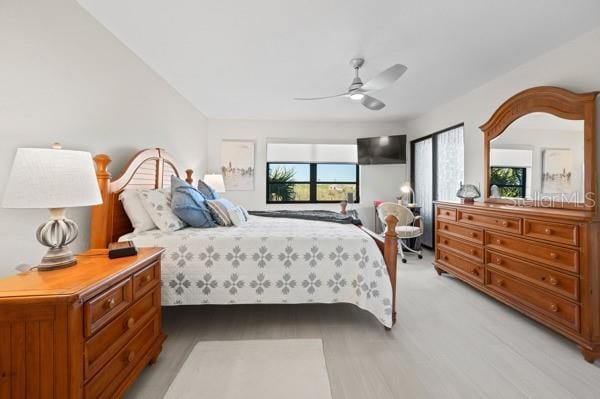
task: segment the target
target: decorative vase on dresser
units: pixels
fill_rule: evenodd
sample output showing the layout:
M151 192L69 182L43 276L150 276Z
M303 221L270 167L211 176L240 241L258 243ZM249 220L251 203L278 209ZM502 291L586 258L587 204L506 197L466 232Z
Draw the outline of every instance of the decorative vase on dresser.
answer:
M165 337L161 331L160 257L163 250L159 248L142 248L137 256L109 259L105 252L91 251L78 256L78 265L69 268L46 271L31 271L0 280L0 398L111 398L120 397L148 364L154 362L160 353Z
M439 201L435 203L435 269L440 274L447 272L563 335L577 344L586 360L590 362L600 358L600 218L597 211L596 194L596 126L597 92L578 94L554 87L538 87L521 92L506 101L481 128L484 133L484 202L472 204ZM491 197L492 184L500 191L501 197ZM548 150L555 152L559 148L559 157L547 157Z

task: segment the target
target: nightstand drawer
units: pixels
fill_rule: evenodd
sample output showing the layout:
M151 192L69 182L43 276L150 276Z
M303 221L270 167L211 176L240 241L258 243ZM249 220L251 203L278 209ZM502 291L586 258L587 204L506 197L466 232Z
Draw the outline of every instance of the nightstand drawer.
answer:
M151 321L144 325L133 339L107 363L97 375L85 386L84 390L86 399L92 399L111 398L115 397L113 394L121 383L140 360L146 356L148 350L160 333L160 326L158 317L156 315Z
M133 296L134 300L138 299L146 293L150 291L156 284L160 283L160 267L158 262L155 262L133 275Z
M89 337L99 330L102 327L107 324L118 315L122 313L132 302L132 287L131 278L128 278L117 284L85 303L84 307L85 335Z
M158 287L146 295L136 302L128 309L86 342L84 354L85 358L84 367L86 380L93 376L114 354L124 346L139 329L146 322L154 315L160 311L160 290Z

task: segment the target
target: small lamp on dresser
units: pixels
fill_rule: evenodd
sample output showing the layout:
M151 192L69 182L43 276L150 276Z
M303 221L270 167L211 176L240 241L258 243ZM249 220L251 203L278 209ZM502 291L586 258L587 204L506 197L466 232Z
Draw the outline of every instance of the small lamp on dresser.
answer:
M203 180L206 184L212 188L218 193L225 193L226 191L223 176L220 174L205 174Z
M50 212L50 220L38 227L36 237L41 244L49 248L36 269L44 270L70 266L78 263L68 246L78 236L78 228L75 222L66 218L66 208L96 205L103 203L96 178L91 153L80 151L63 150L59 144L54 144L51 149L39 148L18 148L6 187L2 204L3 208L47 208Z

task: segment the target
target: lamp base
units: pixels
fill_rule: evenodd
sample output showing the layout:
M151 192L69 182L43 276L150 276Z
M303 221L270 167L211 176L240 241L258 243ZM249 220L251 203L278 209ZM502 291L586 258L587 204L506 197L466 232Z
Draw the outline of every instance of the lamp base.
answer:
M50 248L46 253L42 259L39 265L36 267L38 271L45 270L50 270L60 268L68 267L77 264L77 260L68 246L64 246L59 248Z
M37 267L38 270L48 270L76 265L77 261L70 249L67 245L74 241L78 234L78 228L75 222L65 218L65 208L56 208L50 210L50 220L39 226L36 232L36 237L42 245L49 247L49 249Z

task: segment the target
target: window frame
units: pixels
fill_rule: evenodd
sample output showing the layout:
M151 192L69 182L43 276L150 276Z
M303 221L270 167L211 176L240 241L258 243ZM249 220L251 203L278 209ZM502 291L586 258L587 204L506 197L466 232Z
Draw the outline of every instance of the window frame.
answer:
M522 184L518 185L510 184L492 184L490 177L490 185L488 189L491 189L491 186L494 185L498 186L500 188L521 188L523 195L522 197L503 197L506 198L518 198L525 199L527 194L527 167L503 166L490 166L490 176L492 169L517 169L522 170Z
M360 169L358 163L344 162L278 162L266 162L266 204L307 204L338 203L342 200L324 201L317 200L317 184L356 184L356 194L353 202L356 204L360 203ZM300 164L304 165L308 164L310 169L309 172L309 181L295 181L291 184L309 184L309 193L310 199L301 201L274 201L270 199L269 192L269 170L271 164L282 165L296 165ZM354 165L356 169L355 181L347 182L341 182L317 181L317 165Z

